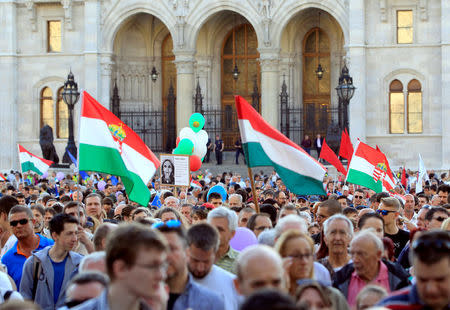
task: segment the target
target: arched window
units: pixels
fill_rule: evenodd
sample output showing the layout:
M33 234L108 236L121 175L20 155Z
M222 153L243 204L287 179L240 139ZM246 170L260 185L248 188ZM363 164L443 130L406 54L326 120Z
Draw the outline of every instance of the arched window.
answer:
M421 85L419 81L414 79L408 83L408 87L407 104L408 133L422 133L423 129L422 114L422 94Z
M405 121L405 105L404 101L403 86L399 80L395 80L391 82L389 89L389 103L390 109L389 108L390 125L390 133L397 134L404 133Z
M41 128L46 125L48 125L54 129L55 129L54 122L54 106L53 102L52 91L49 87L46 87L42 89L40 99L40 103L41 113L40 122Z
M68 123L69 113L67 105L64 101L62 97L63 87L61 87L58 91L58 97L56 109L56 123L57 125L56 130L57 138L64 138L64 139L68 138Z

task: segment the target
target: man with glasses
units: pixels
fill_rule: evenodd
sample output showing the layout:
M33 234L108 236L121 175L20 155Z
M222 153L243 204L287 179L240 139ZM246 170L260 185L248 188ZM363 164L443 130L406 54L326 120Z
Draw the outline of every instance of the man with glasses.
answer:
M448 212L445 208L441 207L434 207L429 209L425 216L425 220L427 224L427 229L429 230L436 229L440 229L442 224L448 217Z
M427 309L438 310L449 309L450 305L450 232L435 230L437 231L426 232L419 236L417 240L412 243L410 254L410 260L413 266L414 274L416 279L415 284L392 294L391 296L381 301L379 305L391 309Z
M400 206L400 202L395 198L391 197L381 198L381 203L378 208L377 212L383 217L384 221L384 228L385 234L384 236L389 238L393 241L395 249L394 257L395 255L396 259L400 254L402 250L409 241L409 234L407 231L400 229L397 225L397 220L399 216Z
M189 308L197 310L224 309L224 303L216 293L194 282L188 270L188 245L186 233L179 220L172 220L165 223L159 223L153 224L153 228L159 230L165 237L169 245L169 251L167 257L168 266L167 273L167 283L169 287L169 298L167 306L167 310L184 310Z
M271 229L272 227L272 222L270 218L270 215L266 213L256 213L258 214L253 214L250 218L247 225L247 228L254 232L255 236L258 237L260 233L267 229Z
M20 292L25 299L33 300L37 304L43 309L54 309L65 305L65 290L73 274L77 269L80 263L82 256L71 250L76 246L78 227L78 220L74 217L67 214L57 214L50 220L49 225L51 235L55 242L53 246L49 246L40 251L32 253L32 257L28 258L24 265L20 286Z
M31 256L32 251L38 251L50 245L53 245L53 241L41 235L34 233L34 228L35 220L32 211L28 207L19 205L12 208L9 213L9 223L13 233L17 239L17 241L13 247L7 252L6 252L2 258L2 263L6 265L9 275L12 277L16 284L17 288L19 288L22 275L23 266L27 258Z
M342 213L342 209L340 204L337 200L331 199L333 200L328 200L324 201L319 204L316 214L316 221L319 225L321 230L323 224L327 219L335 214ZM319 233L312 236L313 241L314 240L315 244L319 244L321 239L321 232L319 232Z
M161 287L166 276L167 266L167 256L168 246L166 241L162 235L158 232L140 224L133 223L120 226L112 232L110 237L107 242L106 251L106 259L107 273L110 279L110 284L108 288L103 291L99 297L87 301L73 309L82 310L95 310L100 309L104 310L117 309L141 309L146 310L150 308L146 302L153 302L160 303L165 297L161 291Z

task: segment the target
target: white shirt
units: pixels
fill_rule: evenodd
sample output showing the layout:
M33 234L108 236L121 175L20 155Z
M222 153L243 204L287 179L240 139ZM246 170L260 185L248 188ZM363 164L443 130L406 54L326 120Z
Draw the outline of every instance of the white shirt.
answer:
M236 276L229 272L215 265L213 265L208 275L201 279L196 278L192 277L195 282L215 292L223 299L225 306L225 310L236 310L239 308L240 298L235 288L233 280Z
M0 257L1 257L9 250L14 246L17 240L17 239L14 234L11 234L7 241L1 250Z
M327 268L321 264L317 262L314 262L314 279L318 280L325 284L326 285L331 286L331 279L330 274Z

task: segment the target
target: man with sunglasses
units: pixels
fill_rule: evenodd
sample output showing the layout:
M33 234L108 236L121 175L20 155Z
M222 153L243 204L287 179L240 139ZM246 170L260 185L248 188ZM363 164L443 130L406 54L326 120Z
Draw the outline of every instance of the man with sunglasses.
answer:
M400 229L397 225L397 219L400 214L400 202L395 198L391 197L381 198L381 203L378 208L377 212L383 217L384 221L384 229L385 233L384 236L389 238L394 242L395 252L394 256L397 258L400 254L402 250L409 241L409 234L407 231Z
M10 249L2 258L2 263L7 266L8 274L12 277L16 284L17 288L19 288L22 275L23 266L27 258L30 257L33 251L38 251L50 245L53 245L53 241L41 235L34 233L34 228L35 220L32 211L28 207L19 205L12 208L9 213L9 222L11 229L17 240L13 248Z
M434 207L429 209L425 216L426 225L428 230L436 229L440 229L442 224L448 217L448 212L445 208L441 207Z
M365 193L364 190L360 189L357 189L355 192L354 196L353 194L353 207L356 208L362 206L366 206L367 204L365 197Z
M417 240L412 243L410 254L410 260L413 266L415 278L415 284L394 293L390 296L380 302L379 305L390 309L424 309L441 310L450 308L450 232L436 230L434 231L426 232L419 236Z

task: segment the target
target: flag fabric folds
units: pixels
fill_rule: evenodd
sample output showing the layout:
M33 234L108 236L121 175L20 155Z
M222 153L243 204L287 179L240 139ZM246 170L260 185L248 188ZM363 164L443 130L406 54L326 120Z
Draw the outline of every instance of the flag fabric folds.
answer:
M373 190L378 193L384 191L382 190L390 191L388 184L393 181L392 173L389 173L390 169L386 156L380 151L371 147L363 142L358 141L348 169L347 177L346 181L352 183L364 186Z
M73 156L69 150L67 150L67 152L72 162L75 166L76 167L78 167L78 163L76 158ZM89 177L87 173L84 171L78 171L83 180L84 180Z
M348 163L350 163L352 157L354 152L354 149L349 136L349 135L346 128L343 132L342 130L341 141L340 145L339 156L340 156L348 160Z
M43 175L49 168L53 163L53 161L47 160L39 157L33 154L27 150L22 146L19 143L18 147L19 151L19 159L21 166L21 168L22 172L31 171L33 171L40 175Z
M416 187L416 193L418 193L423 191L422 181L425 177L425 180L429 180L429 179L425 165L421 156L421 154L419 154L419 165L417 178Z
M79 170L100 172L120 176L124 184L125 188L130 200L138 203L147 207L150 199L150 192L147 186L160 164L157 158L145 144L137 134L112 113L100 104L86 92L83 92L82 109L80 123L79 166Z
M339 172L345 175L348 173L337 156L333 151L328 145L325 139L320 153L320 158L324 159L325 160L335 167Z
M245 99L240 96L236 96L235 99L239 125L243 148L248 167L268 166L272 166L276 171L288 189L295 194L325 194L322 182L325 174L326 170L323 166L304 151L304 150L266 122L262 117Z

